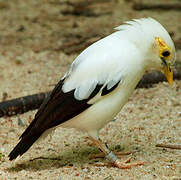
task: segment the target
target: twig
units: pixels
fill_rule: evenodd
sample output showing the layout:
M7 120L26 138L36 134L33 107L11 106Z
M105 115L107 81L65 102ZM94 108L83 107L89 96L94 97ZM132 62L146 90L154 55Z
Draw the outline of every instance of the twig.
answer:
M98 13L94 12L91 8L84 8L86 9L79 8L81 9L77 8L76 10L76 8L73 10L65 10L61 12L63 15L69 15L80 16L93 17L97 17L105 15L108 15L112 13L113 12L108 11L106 12Z
M97 0L91 1L93 0L89 0L85 1L81 1L79 2L73 1L67 1L63 2L57 1L52 1L51 3L51 1L48 3L56 5L61 5L65 4L73 7L79 7L90 6L88 5L99 3L99 4L102 3L108 3L111 1L109 0Z
M159 10L157 9L166 10L176 10L181 11L181 5L180 3L174 4L153 4L139 3L137 2L133 4L133 9L136 10L140 10L138 11L143 10Z
M29 111L32 110L39 108L43 101L48 95L51 92L44 92L46 93L41 93L23 97L10 100L6 101L0 103L0 117L7 116L11 116L24 113ZM149 73L143 76L142 80L141 80L137 86L137 88L147 88L151 86L151 85L159 82L166 81L165 77L164 76L161 72L152 72L154 73ZM181 72L179 71L175 71L174 74L174 79L181 79Z
M156 147L168 148L172 149L176 149L181 150L181 145L177 145L165 144L157 144Z
M66 10L66 8L60 12L64 15L69 15L80 16L95 17L104 15L109 14L110 14L113 12L109 10L111 9L109 7L107 11L105 11L105 10L98 13L94 10L98 8L95 7L97 3L98 4L102 3L100 4L110 3L110 1L108 0L97 0L91 1L93 0L89 0L85 1L78 2L74 1L76 2L71 2L69 1L66 3L67 5L73 7L71 8L68 7Z
M58 160L59 161L63 159L59 158L55 158L45 157L39 156L41 157L37 157L30 160L31 161L42 159L49 160Z

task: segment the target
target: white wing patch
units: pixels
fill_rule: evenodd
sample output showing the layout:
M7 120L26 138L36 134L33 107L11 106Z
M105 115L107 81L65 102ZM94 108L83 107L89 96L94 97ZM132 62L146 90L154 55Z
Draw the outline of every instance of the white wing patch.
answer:
M96 84L97 86L98 82L94 81L91 82L90 80L89 82L83 83L82 84L82 85L77 87L76 89L75 87L74 97L78 100L88 99L89 97L96 87Z
M107 78L106 80L105 77L103 82L103 79L99 80L91 79L83 80L76 83L72 83L72 81L68 79L67 78L67 82L65 78L65 83L62 88L62 89L64 93L68 92L75 89L74 94L75 99L80 100L82 100L89 99L89 102L93 103L99 99L100 99L102 91L105 87L108 91L109 90L115 86L115 85L121 81L122 77L120 73L119 74L115 74L114 78L111 79ZM96 90L96 94L90 99L90 97L95 90ZM70 88L69 84L70 85L71 83L71 88ZM91 99L94 99L93 102ZM99 86L99 89L95 89L98 88Z
M120 80L121 82L122 76L122 74L119 74L115 75L113 79L110 80L107 84L107 90L109 90L115 86Z

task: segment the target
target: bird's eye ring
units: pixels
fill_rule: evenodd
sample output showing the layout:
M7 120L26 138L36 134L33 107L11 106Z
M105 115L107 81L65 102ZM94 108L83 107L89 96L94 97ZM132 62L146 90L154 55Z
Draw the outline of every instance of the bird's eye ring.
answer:
M162 56L164 57L168 57L170 54L171 53L167 50L166 50L162 52Z

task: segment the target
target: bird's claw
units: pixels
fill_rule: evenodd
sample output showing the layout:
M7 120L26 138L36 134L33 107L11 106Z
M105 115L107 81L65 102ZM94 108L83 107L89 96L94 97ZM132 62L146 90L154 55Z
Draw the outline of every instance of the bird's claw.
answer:
M121 163L118 159L114 162L114 166L115 166L121 169L130 169L132 167L143 165L144 165L144 162L141 161L133 163L130 163L131 158L128 158L126 161L122 162Z

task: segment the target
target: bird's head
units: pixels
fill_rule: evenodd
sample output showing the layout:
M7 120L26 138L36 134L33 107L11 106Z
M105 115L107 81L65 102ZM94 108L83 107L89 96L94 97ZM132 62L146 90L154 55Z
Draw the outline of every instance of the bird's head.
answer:
M150 54L151 60L149 57L148 61L150 61L151 67L152 65L155 69L160 70L164 73L167 79L169 84L172 85L173 81L173 67L175 60L175 48L171 39L172 38L168 38L167 41L169 43L166 43L164 39L160 37L156 37L155 36L154 41L150 50L151 56Z
M147 61L148 69L152 69L159 70L164 73L167 79L169 84L172 85L173 81L173 66L176 58L175 47L173 42L169 34L166 30L160 23L155 20L151 18L147 18L145 23L144 25L144 21L142 25L142 30L145 31L146 41L143 41L145 45L147 40L149 46L145 46L145 56L146 54L145 60Z
M128 21L124 24L114 29L119 30L125 32L129 38L129 40L135 44L135 45L139 50L141 55L142 55L146 69L147 70L153 69L157 70L161 70L165 75L170 85L173 83L173 66L176 58L175 47L173 42L169 34L163 26L157 21L152 18L143 18L139 19L135 19L131 21Z

